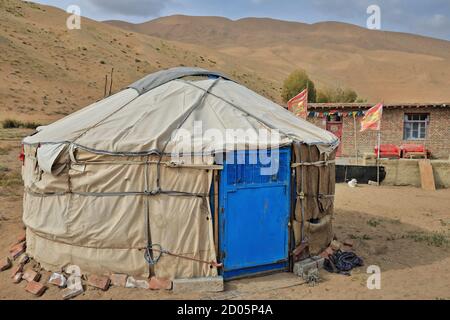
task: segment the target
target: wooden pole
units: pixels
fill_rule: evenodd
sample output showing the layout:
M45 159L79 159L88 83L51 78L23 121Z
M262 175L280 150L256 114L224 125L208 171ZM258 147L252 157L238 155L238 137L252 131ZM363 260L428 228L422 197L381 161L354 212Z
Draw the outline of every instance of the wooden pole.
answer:
M377 184L379 187L380 183L380 174L379 170L380 154L380 148L381 134L381 130L378 130L377 133Z
M113 80L113 76L114 68L112 68L111 72L111 76L110 85L109 92L108 96L110 96L112 92Z
M377 135L377 143L378 147L377 156L377 186L380 186L380 174L379 170L380 154L381 136L381 124L382 116L379 120ZM384 99L382 103L382 108L384 108Z
M104 92L104 97L106 97L107 91L108 76L106 73L105 77L105 81Z
M355 153L356 161L356 165L358 165L358 156L357 139L357 129L356 116L352 111L354 126L354 143Z
M215 249L217 257L218 260L219 256L219 174L218 170L214 170L213 178L214 182L214 235L214 239Z
M424 145L425 159L428 159L427 146L428 133L429 121L429 115L426 119L425 124L425 130ZM419 133L420 135L420 132Z

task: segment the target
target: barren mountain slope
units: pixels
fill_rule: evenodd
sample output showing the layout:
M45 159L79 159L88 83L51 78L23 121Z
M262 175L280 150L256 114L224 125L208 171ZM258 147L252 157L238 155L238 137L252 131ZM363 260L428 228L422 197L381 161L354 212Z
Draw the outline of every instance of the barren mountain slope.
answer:
M45 123L61 117L102 98L104 94L106 76L114 66L113 93L149 73L160 69L183 65L196 66L222 71L271 98L279 98L279 89L269 80L263 80L256 72L241 65L225 54L218 54L213 50L192 45L163 40L153 37L123 30L109 25L84 18L81 21L81 30L67 30L66 25L67 14L63 11L52 7L12 0L1 0L0 8L0 120L7 118L36 121Z
M249 18L236 21L218 17L198 17L176 16L161 18L139 25L117 22L101 23L82 17L81 30L67 30L66 25L67 13L60 9L16 0L1 0L0 6L0 119L15 118L22 120L32 120L45 123L61 117L102 98L105 87L105 76L114 67L113 93L155 70L181 65L202 67L221 71L271 99L280 102L280 88L284 79L294 69L299 67L307 70L319 87L330 86L352 87L364 98L374 102L380 100L391 102L450 101L450 42L406 34L372 31L341 23L321 23L312 25L266 19Z
M106 22L122 28L166 39L199 45L215 49L219 52L238 58L241 64L262 73L265 78L274 80L280 85L285 78L294 68L298 67L306 69L319 86L347 86L356 89L359 94L371 101L402 102L450 101L450 42L409 34L368 30L357 26L335 22L326 22L309 25L308 24L259 18L248 18L235 21L219 17L195 17L178 15L156 19L140 24L112 21Z

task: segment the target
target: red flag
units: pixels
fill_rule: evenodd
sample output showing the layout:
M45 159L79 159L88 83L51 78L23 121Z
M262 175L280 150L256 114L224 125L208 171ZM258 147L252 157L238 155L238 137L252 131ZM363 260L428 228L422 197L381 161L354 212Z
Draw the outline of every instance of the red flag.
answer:
M380 103L369 109L361 121L361 132L367 130L367 129L374 130L380 130L381 119L382 117L383 105L384 104Z
M292 112L297 116L306 119L307 117L307 108L308 94L308 90L306 89L288 101L288 110Z

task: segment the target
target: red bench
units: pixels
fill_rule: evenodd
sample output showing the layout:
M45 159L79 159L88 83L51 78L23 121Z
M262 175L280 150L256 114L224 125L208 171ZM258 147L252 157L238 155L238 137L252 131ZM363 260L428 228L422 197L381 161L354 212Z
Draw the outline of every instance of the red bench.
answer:
M430 154L430 151L426 149L424 145L416 144L404 144L400 146L402 159L403 158L409 158L418 157L429 158Z
M393 144L381 144L380 147L380 158L396 158L396 159L400 158L400 148L397 146ZM378 154L378 148L377 146L374 148L375 154L376 157Z

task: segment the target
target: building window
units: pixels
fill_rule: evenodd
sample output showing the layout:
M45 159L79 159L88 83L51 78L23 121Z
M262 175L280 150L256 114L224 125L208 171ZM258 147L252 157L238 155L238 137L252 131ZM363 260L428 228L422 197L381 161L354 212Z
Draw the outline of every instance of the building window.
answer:
M420 113L418 114L404 114L404 125L403 140L422 140L426 138L427 127L429 119L429 114Z

